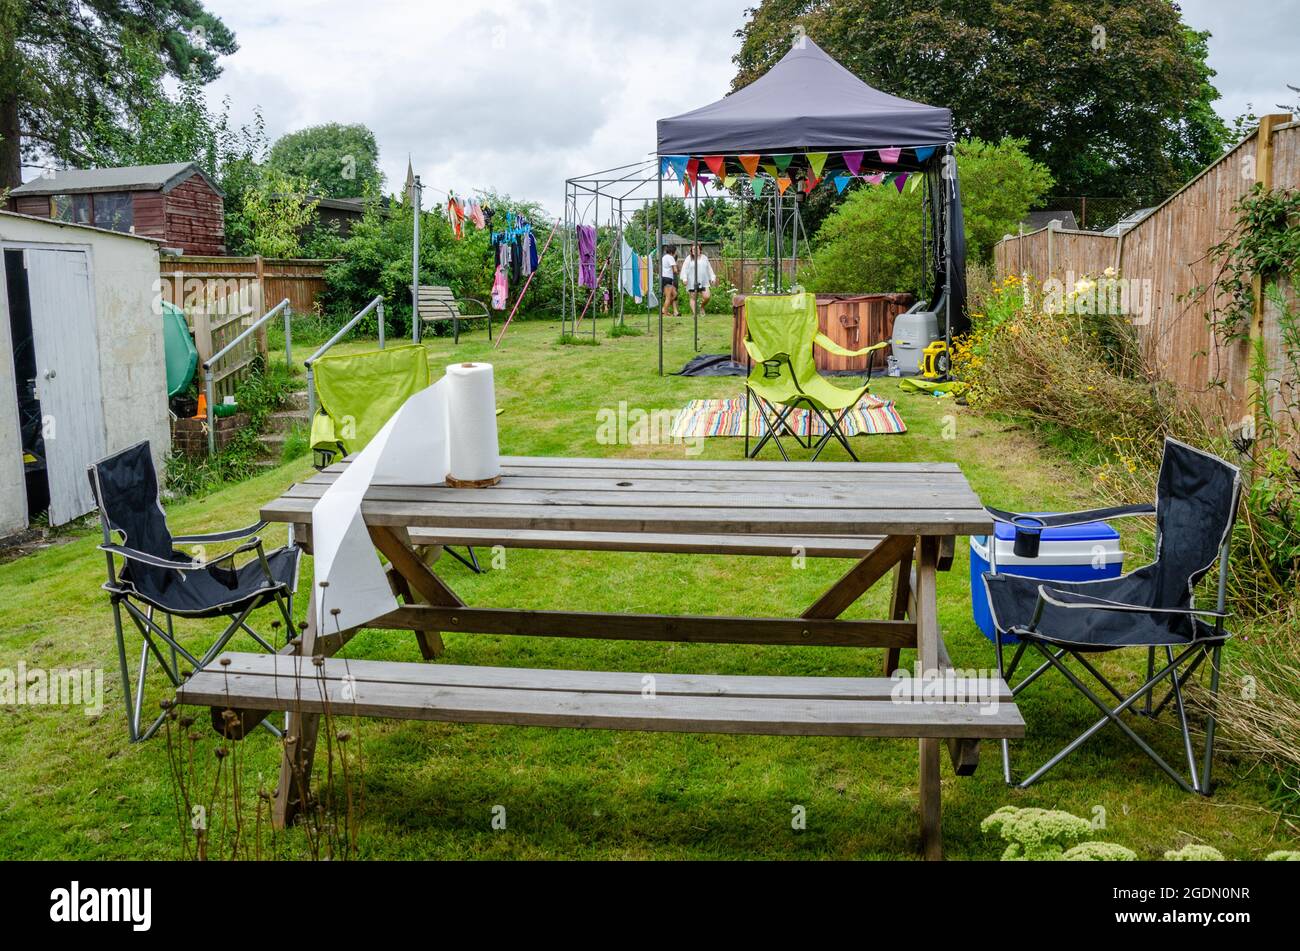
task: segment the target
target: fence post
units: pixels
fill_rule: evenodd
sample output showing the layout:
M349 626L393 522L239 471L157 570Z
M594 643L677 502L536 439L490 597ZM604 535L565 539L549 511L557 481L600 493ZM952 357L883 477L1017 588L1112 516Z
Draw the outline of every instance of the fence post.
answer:
M379 350L385 349L385 326L384 305L381 299L377 305L376 311L377 317Z
M214 409L215 391L213 377L211 368L205 366L204 370L205 376L205 393L208 448L209 456L215 455L216 450L215 427L215 416Z
M1273 156L1272 137L1275 126L1288 122L1293 118L1288 114L1271 114L1261 117L1256 133L1255 160L1255 180L1265 193L1273 187ZM1248 360L1252 360L1260 338L1264 335L1265 311L1263 280L1258 272L1252 276L1253 311L1249 333L1249 351ZM1248 372L1246 378L1247 412L1254 417L1260 395L1255 375Z
M255 269L257 293L257 303L255 312L259 317L267 311L264 279L265 273L263 256L259 254L255 258ZM256 333L256 339L259 352L265 357L268 352L268 342L266 328L264 324Z
M285 353L285 363L286 367L290 367L292 363L291 319L292 313L291 305L286 305L284 313Z

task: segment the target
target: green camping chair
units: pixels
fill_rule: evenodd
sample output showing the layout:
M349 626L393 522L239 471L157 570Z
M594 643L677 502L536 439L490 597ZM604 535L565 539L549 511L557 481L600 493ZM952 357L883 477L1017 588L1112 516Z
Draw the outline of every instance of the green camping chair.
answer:
M858 460L841 428L846 416L869 391L873 357L867 356L867 384L855 389L839 388L817 372L813 349L815 345L837 355L851 357L869 355L889 345L884 341L856 351L846 349L819 331L815 295L801 292L789 295L751 295L744 300L747 331L743 342L752 363L746 382L746 458L756 458L769 439L775 443L784 461L790 459L779 438L784 432L805 448L814 450L815 461L833 436L842 445L854 461ZM789 424L790 413L803 406L824 424L826 431L814 444L811 423L806 441ZM749 447L750 403L756 402L766 430L751 452Z
M318 409L312 421L311 442L317 468L322 469L338 458L362 450L411 395L428 387L430 383L426 349L414 344L378 350L323 356L312 365Z
M311 366L318 408L312 420L311 441L316 469L323 469L333 461L362 450L410 396L430 385L427 352L423 346L411 344L379 350L323 356ZM480 570L474 550L469 548L469 560L447 546L446 551L476 573Z

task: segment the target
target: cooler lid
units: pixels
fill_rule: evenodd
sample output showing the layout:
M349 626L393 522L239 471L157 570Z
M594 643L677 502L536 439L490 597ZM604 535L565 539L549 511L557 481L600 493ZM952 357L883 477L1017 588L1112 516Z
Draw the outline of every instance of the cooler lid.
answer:
M1104 521L1095 521L1076 525L1046 528L1041 532L1042 541L1094 541L1117 540L1120 533ZM1004 522L996 522L995 527L995 537L1001 541L1012 541L1015 536L1015 526ZM1023 513L1029 515L1047 515L1056 513Z

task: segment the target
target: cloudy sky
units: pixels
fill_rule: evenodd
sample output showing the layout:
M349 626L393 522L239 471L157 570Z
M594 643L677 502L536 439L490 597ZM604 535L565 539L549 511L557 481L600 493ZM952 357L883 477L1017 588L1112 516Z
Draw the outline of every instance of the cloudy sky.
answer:
M214 102L229 95L236 119L247 120L255 104L262 108L272 139L287 131L326 121L363 122L376 132L389 188L401 186L409 154L427 187L464 193L486 187L542 202L552 213L561 211L564 178L637 160L654 148L654 120L712 101L727 92L738 42L734 34L754 0L700 0L680 5L612 0L275 0L206 0L235 32L242 49L224 60L224 74L209 90ZM1300 0L1187 0L1182 5L1192 26L1213 31L1210 59L1222 95L1219 110L1229 120L1253 103L1257 114L1294 99L1284 83L1300 84Z

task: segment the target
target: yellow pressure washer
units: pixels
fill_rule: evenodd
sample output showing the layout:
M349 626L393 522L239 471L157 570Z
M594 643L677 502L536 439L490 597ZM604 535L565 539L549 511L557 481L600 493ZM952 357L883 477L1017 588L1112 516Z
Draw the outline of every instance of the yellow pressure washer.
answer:
M947 344L945 340L939 340L930 344L922 351L920 368L922 379L937 380L948 377L950 363Z

